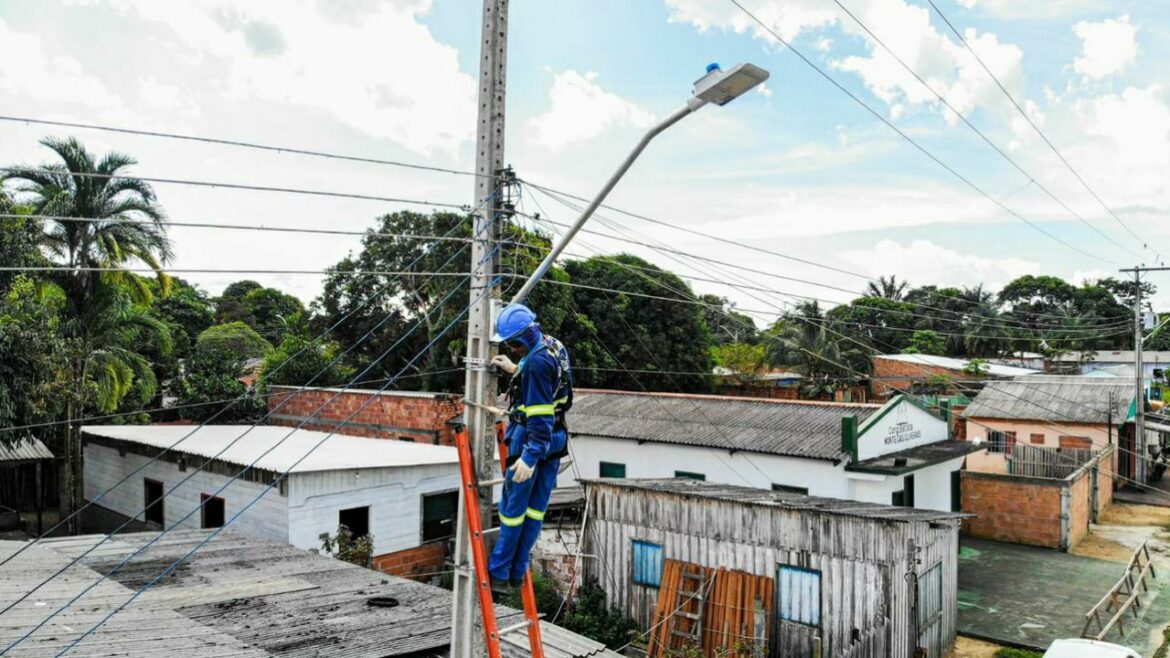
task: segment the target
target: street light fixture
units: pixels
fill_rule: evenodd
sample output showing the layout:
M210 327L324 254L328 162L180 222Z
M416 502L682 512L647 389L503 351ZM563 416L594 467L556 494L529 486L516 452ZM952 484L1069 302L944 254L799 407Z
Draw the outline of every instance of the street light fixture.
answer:
M553 263L640 155L653 138L686 116L707 104L725 105L768 79L769 72L748 62L734 66L730 71L724 72L717 63L708 65L706 74L694 83L693 95L687 100L686 104L649 129L594 198L590 202L562 238L546 256L534 272L512 299L513 303L523 302L531 291L551 267Z

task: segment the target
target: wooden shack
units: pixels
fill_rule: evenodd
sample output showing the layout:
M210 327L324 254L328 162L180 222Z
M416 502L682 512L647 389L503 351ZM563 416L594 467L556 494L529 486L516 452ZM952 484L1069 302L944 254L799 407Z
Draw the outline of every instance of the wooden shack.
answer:
M588 562L588 576L597 578L612 604L632 616L651 639L651 656L690 646L712 646L711 633L738 638L756 654L788 658L835 657L942 657L954 641L956 622L957 561L960 514L882 505L678 479L586 479L586 553L596 557ZM720 587L721 574L732 573L754 593L745 599L740 587ZM661 629L667 625L679 631L664 638ZM689 585L674 574L691 572ZM740 608L740 615L726 615L729 608ZM740 626L727 628L728 618Z

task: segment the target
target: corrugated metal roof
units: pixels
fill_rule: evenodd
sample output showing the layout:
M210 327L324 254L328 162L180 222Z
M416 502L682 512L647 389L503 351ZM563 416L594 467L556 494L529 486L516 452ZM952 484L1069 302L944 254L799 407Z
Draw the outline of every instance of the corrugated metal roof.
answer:
M24 436L8 444L0 442L0 463L9 462L20 462L53 459L54 455L49 450L40 440L30 436Z
M745 504L788 509L817 514L828 514L877 519L901 521L927 521L943 519L959 519L967 516L959 513L883 505L856 501L773 491L742 486L719 484L682 478L656 479L633 479L600 478L581 480L587 486L610 486L633 490L640 490L684 496L715 499Z
M1108 421L1111 398L1113 422L1123 422L1133 399L1133 382L1121 379L1080 376L1035 376L1006 381L989 382L979 393L963 413L964 417L1094 423L1104 423Z
M848 415L856 415L860 424L882 405L776 400L699 395L582 390L576 392L573 407L567 416L571 434L678 444L831 460L841 459L844 455L841 449L841 418Z
M968 365L969 361L965 359L923 354L892 354L875 356L874 360L889 360L961 371ZM1040 371L1032 369L994 363L986 363L984 372L993 376L1002 377L1015 377L1039 373Z
M276 426L224 425L184 426L162 425L136 426L83 426L82 433L163 448L168 448L182 440L173 451L245 466L259 459L255 467L275 472L307 472L369 468L403 467L436 464L451 464L459 462L456 447L424 444L393 440L379 440ZM310 452L320 442L320 447Z
M215 537L172 573L124 609L75 648L74 655L117 655L132 658L178 655L188 658L343 656L350 658L375 658L448 654L451 631L451 591L377 572L279 543L250 537L230 529ZM15 649L18 655L54 655L173 562L207 538L213 530L175 530L131 560L86 597L84 606L72 606ZM0 630L0 646L7 646L47 615L158 535L138 532L111 538L56 580L52 591L43 591L12 608ZM0 604L18 596L105 537L92 535L44 540L8 564ZM547 658L618 657L599 643L546 622L541 624ZM526 634L518 631L504 643L504 655L513 658L529 655ZM502 627L520 620L520 612L498 605ZM25 542L0 542L0 559L23 546ZM397 600L395 607L371 606L373 596Z

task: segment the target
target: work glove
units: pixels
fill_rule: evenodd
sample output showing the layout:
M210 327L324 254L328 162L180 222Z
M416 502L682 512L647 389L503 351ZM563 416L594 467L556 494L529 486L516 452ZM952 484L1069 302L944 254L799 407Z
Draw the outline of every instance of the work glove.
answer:
M508 374L514 374L517 368L514 362L507 356L503 354L500 354L492 358L491 364L499 368Z
M529 479L533 474L534 468L526 464L523 459L518 459L513 467L513 472L512 481L517 484L522 483Z

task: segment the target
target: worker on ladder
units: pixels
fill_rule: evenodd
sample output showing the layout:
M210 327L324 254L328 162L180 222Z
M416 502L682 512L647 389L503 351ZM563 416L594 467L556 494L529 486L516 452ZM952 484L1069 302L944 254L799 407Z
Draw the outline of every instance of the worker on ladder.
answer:
M520 587L529 566L529 555L539 535L552 490L555 486L561 458L567 455L567 431L565 415L572 403L572 381L568 351L559 340L543 334L534 314L526 305L514 303L505 307L497 320L493 342L498 342L518 363L504 354L494 357L492 363L513 376L508 391L508 424L505 437L508 458L499 510L501 529L487 565L494 585Z

